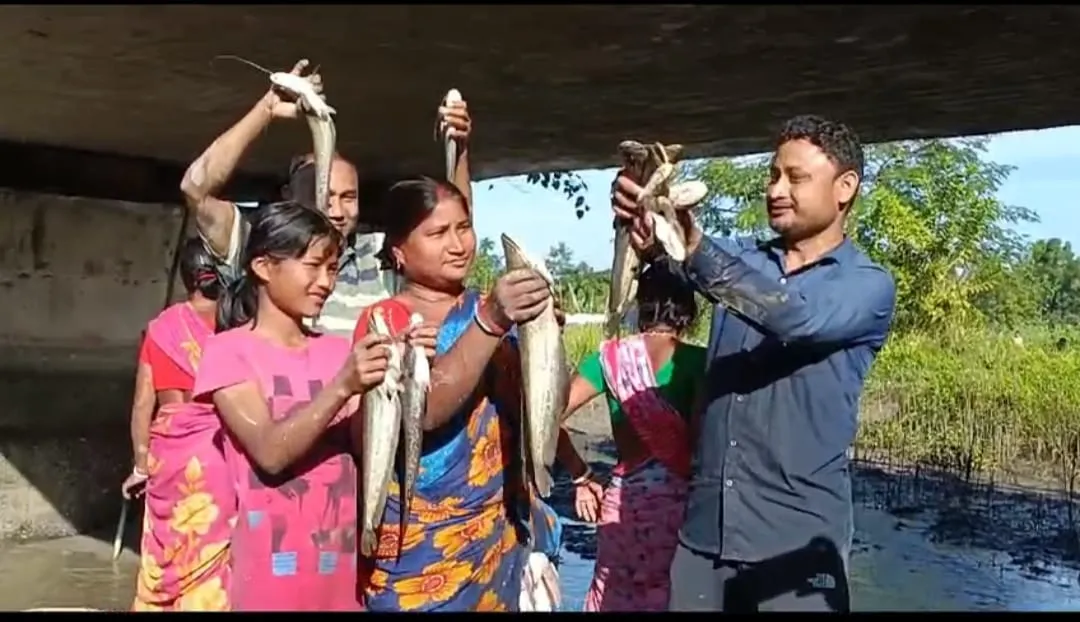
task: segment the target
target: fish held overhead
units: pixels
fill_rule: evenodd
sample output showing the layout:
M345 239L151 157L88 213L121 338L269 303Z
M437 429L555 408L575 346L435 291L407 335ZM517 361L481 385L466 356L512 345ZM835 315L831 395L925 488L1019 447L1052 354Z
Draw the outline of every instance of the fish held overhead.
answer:
M679 221L676 211L695 208L708 194L707 186L698 180L673 184L677 172L676 163L684 148L678 144L664 145L660 143L646 144L631 140L620 142L618 149L623 170L634 181L643 187L636 201L644 209L653 226L657 239L669 256L678 261L686 258L687 235ZM604 334L609 339L617 336L623 317L636 296L639 261L631 246L628 223L616 220L613 262Z
M527 481L531 470L531 478L541 496L548 497L551 491L552 479L549 470L554 463L558 434L558 421L567 403L569 391L569 375L561 329L556 318L553 300L537 318L517 326L522 375L524 408L521 429L526 450L523 462ZM553 278L544 265L530 258L514 240L503 233L501 237L507 270L528 269L536 271L553 287Z

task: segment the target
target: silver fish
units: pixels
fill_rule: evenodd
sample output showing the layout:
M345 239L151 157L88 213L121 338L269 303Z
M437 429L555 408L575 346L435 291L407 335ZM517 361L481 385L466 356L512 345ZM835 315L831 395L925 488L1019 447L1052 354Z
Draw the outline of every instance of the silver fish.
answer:
M670 201L658 201L656 197L667 197L669 184L675 173L674 162L681 153L683 146L658 144L647 146L637 141L627 140L620 143L618 148L624 171L629 178L642 185L643 189L637 198L638 204L644 204L652 211L662 211L674 221L671 209L657 209L661 205L671 205ZM629 223L615 220L614 252L605 325L605 336L609 339L618 335L621 322L629 306L636 297L637 283L640 261L630 245ZM671 227L662 229L667 235Z
M448 135L449 127L444 127L441 116L436 120L436 140L443 140L445 156L446 177L447 181L453 183L455 179L458 156L458 145L456 140ZM458 90L452 88L447 93L442 102L441 106L449 106L450 104L463 101L461 94Z
M361 463L362 475L362 529L359 552L366 557L372 556L378 548L378 528L382 522L401 429L401 406L400 402L401 380L401 356L397 346L393 344L387 372L382 383L364 393L362 401L362 412L364 420ZM387 335L391 333L380 311L376 310L369 319L369 331Z
M550 495L552 480L548 470L554 463L558 434L558 420L567 403L569 388L569 375L561 331L555 316L553 304L549 302L547 307L536 319L517 326L522 373L525 424L522 428L527 437L528 456L526 462L531 462L533 480L540 495L545 498ZM529 258L515 241L503 233L501 237L507 270L526 268L535 270L553 286L553 279L544 265Z
M305 112L305 117L313 139L313 149L316 172L315 195L315 205L320 209L325 210L329 209L331 168L336 144L336 128L332 118L328 115L321 117L311 112Z
M410 510L420 463L423 435L422 421L426 408L428 390L430 386L431 372L426 353L421 346L406 346L402 361L402 391L400 400L401 416L401 435L403 442L403 480L401 484L401 524L403 533ZM419 324L424 319L418 314L412 314L411 325Z

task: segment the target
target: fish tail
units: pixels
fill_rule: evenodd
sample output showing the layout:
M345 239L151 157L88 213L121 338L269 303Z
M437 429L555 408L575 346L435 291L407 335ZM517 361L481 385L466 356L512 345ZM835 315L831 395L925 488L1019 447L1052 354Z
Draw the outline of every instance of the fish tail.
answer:
M360 552L363 557L373 557L376 551L377 551L378 539L374 529L366 527L362 531L360 543Z
M619 334L620 325L622 317L622 314L618 312L608 312L605 325L605 338L613 338Z
M534 482L536 485L539 495L543 498L547 498L550 496L552 487L552 479L546 467L542 465L534 465Z

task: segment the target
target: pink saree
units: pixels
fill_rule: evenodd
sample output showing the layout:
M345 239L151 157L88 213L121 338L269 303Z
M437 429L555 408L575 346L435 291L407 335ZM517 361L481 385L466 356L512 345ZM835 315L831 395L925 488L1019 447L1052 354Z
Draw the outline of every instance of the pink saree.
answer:
M621 340L610 340L601 345L601 362L608 388L620 403L628 421L652 457L635 465L617 464L602 500L594 576L586 597L585 611L666 611L668 606L670 564L678 543L678 532L683 520L690 463L689 429L683 417L657 393L656 378L641 335L634 335Z
M133 611L229 611L229 545L236 501L222 451L221 427L213 406L187 402L167 404L159 408L151 425L140 566ZM186 302L171 306L150 322L146 335L179 367L194 377L198 368L203 345L213 332Z

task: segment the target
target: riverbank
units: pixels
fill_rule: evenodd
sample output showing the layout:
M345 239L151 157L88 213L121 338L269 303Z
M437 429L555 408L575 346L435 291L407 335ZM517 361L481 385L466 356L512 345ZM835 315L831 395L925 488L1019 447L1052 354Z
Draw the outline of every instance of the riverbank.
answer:
M947 471L881 460L853 459L852 464L853 500L856 506L880 511L892 517L895 530L915 529L923 532L933 542L961 549L976 548L996 553L995 564L1011 568L1029 578L1036 579L1054 574L1049 568L1062 567L1073 569L1072 582L1080 580L1075 571L1080 571L1080 542L1077 525L1080 520L1080 507L1050 482L1027 479L1024 484L971 480ZM604 402L598 399L578 411L567 423L575 444L597 472L605 477L614 462L613 446L610 440L610 421ZM571 493L567 488L565 498L555 498L563 516L574 518ZM567 548L585 552L592 546L591 538L575 542L570 537Z

